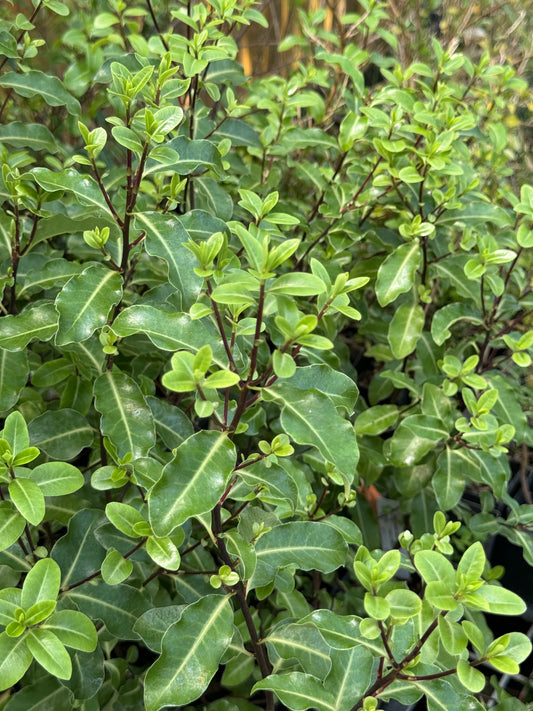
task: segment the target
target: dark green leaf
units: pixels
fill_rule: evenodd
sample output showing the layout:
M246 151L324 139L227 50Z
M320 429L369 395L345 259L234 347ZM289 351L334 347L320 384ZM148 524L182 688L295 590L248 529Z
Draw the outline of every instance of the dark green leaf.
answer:
M47 411L30 422L28 426L31 443L45 452L51 457L62 461L72 459L84 448L92 443L94 434L85 417L75 410L66 408L64 409Z

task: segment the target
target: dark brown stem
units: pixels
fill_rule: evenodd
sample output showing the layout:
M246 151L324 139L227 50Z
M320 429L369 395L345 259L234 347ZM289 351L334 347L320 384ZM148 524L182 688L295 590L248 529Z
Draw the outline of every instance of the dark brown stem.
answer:
M82 580L62 588L60 592L64 593L69 591L101 575L101 570L98 570L83 579ZM130 557L134 553L143 546L147 539L147 537L143 537L138 544L137 544L129 551L123 556L126 559Z
M155 15L152 5L151 0L147 0L148 7L154 27L160 38L164 47L167 52L169 51L169 47L167 42L163 36L157 21Z

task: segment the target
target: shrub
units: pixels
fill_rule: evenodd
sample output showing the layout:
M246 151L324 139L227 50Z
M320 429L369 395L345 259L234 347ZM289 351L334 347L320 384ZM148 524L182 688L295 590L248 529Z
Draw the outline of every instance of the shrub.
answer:
M1 359L0 520L0 688L8 691L1 708L159 709L170 706L234 709L274 708L371 711L392 698L409 705L424 695L429 709L484 708L485 666L514 675L532 647L520 631L493 636L484 614L520 615L526 604L497 581L503 570L488 563L481 541L499 531L532 562L531 505L518 503L507 491L513 468L532 441L526 413L531 401L531 266L533 187L512 185L521 145L501 124L511 97L528 89L511 68L445 51L435 39L429 61L400 66L395 36L382 29L383 3L362 4L362 13L345 15L335 34L322 28L323 13L301 14L302 34L284 40L282 50L298 45L306 58L286 77L247 80L236 60L238 28L264 19L251 0L173 3L157 12L115 0L91 13L76 9L63 36L61 79L40 63L34 23L70 12L59 0L41 0L28 20L21 14L0 24L2 182L0 186ZM386 43L381 54L364 49L370 34ZM364 82L372 65L384 79L371 87Z

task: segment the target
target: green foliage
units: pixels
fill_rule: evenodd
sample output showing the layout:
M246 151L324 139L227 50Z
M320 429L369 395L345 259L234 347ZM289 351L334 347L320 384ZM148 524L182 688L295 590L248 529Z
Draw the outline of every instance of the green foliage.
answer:
M533 186L515 186L512 168L520 162L520 142L505 122L508 101L527 87L510 66L446 50L434 39L421 61L401 62L383 3L361 2L361 13L339 18L336 33L325 30L323 11L299 14L303 32L282 42L304 53L289 75L247 79L237 59L239 26L266 22L252 0L127 5L121 0L92 3L90 11L49 0L35 4L33 16L0 20L0 203L0 418L0 689L10 693L2 708L106 709L175 707L273 711L276 701L293 710L372 711L392 698L409 704L426 695L428 709L481 708L487 668L514 675L532 647L519 631L493 636L484 615L522 615L526 604L499 583L481 542L499 531L533 564L531 505L517 503L508 493L512 462L533 443L529 425L533 339L530 274L533 225ZM38 26L53 14L64 29L62 77L40 65ZM379 492L378 519L367 500ZM382 78L372 86L368 76L379 67ZM379 37L384 51L369 50ZM394 527L394 507L404 521Z

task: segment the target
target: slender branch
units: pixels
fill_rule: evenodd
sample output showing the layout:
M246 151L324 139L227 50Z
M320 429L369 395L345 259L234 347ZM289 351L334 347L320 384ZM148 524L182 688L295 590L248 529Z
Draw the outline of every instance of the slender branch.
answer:
M167 42L162 34L155 15L152 5L151 0L147 0L147 3L154 27L160 38L166 51L169 51L169 46Z

